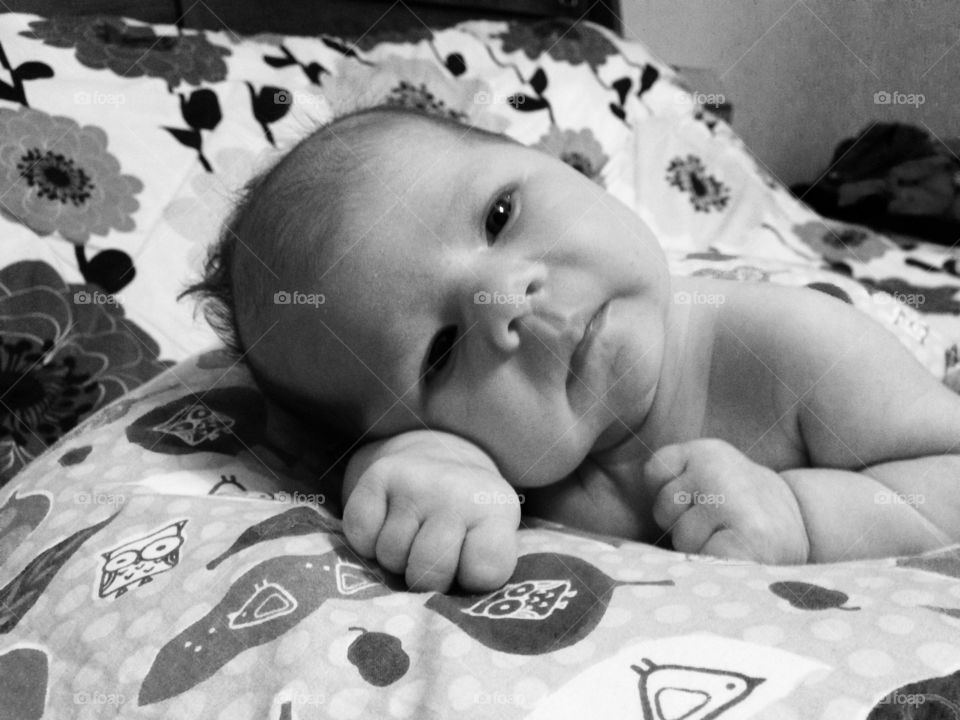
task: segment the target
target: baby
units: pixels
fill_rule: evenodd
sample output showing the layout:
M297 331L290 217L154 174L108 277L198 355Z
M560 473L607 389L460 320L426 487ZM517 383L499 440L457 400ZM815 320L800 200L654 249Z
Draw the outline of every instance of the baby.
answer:
M353 547L421 589L487 591L505 582L515 567L521 491L524 512L580 528L655 543L668 537L677 551L788 564L916 553L960 541L960 420L960 399L928 373L889 332L844 302L817 291L694 277L671 277L658 240L633 211L565 163L506 138L435 116L381 107L352 113L311 134L270 170L253 181L209 258L204 281L190 289L208 298L208 316L269 397L349 455L343 483L344 531Z

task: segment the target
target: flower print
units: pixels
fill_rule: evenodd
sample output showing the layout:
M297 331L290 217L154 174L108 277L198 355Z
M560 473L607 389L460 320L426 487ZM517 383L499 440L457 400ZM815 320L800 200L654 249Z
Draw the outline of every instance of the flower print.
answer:
M753 282L765 282L769 280L770 273L754 266L746 265L740 265L728 270L720 270L713 268L703 268L694 272L692 276L699 276L730 280Z
M162 371L167 365L157 358L159 348L155 341L125 316L116 299L89 285L68 285L48 264L37 261L21 261L0 269L0 317L4 318L0 339L0 486L86 416Z
M349 61L341 61L332 76L324 81L325 94L335 117L364 107L382 104L420 110L493 132L501 132L508 124L507 120L489 111L490 86L482 80L452 77L449 73L444 73L434 62L390 56L381 59L377 65L364 65ZM362 97L358 97L358 88L364 88Z
M264 157L274 157L273 153L261 156L244 147L228 147L217 151L212 158L216 173L208 173L201 169L194 170L190 178L182 183L179 194L167 203L162 210L163 220L181 236L192 243L188 256L191 266L201 266L206 253L206 245L217 236L232 207L232 199L238 190L256 171Z
M692 204L697 212L709 212L713 210L723 210L727 205L730 199L730 192L726 185L711 175L707 175L701 159L693 155L689 155L685 158L675 157L667 169L667 180L668 184L688 193Z
M4 215L29 227L41 236L57 231L66 239L79 245L87 242L91 234L105 235L112 229L128 231L136 227L131 214L140 206L134 195L143 189L143 183L134 176L121 174L119 161L107 150L108 139L104 131L96 126L81 126L70 118L50 115L30 108L23 107L16 109L0 108L0 185L8 189L0 199L0 210Z
M522 50L531 61L545 54L558 61L564 61L576 66L585 62L595 71L609 56L618 53L616 46L602 33L589 25L584 23L561 19L549 19L533 23L525 22L509 22L507 31L493 36L502 41L502 50L507 53Z
M163 78L171 91L181 82L196 86L203 82L217 82L226 79L226 65L223 58L231 54L230 49L209 43L205 33L157 35L152 27L145 25L128 25L123 18L103 16L60 16L30 22L30 30L19 34L28 37L37 37L49 45L62 48L75 47L77 60L83 65L96 69L106 68L125 78L145 76Z
M855 227L832 226L822 222L812 221L794 227L794 234L820 254L826 261L835 263L853 259L864 263L886 254L888 246L878 235Z
M421 22L414 26L391 28L386 28L382 30L375 29L369 32L365 32L352 43L348 39L341 42L348 47L353 46L362 51L368 51L380 44L417 44L424 40L433 40L433 31Z
M549 132L542 137L533 147L558 158L577 170L590 179L603 186L601 172L609 159L591 129L587 128L578 131L570 130L562 130L552 125Z

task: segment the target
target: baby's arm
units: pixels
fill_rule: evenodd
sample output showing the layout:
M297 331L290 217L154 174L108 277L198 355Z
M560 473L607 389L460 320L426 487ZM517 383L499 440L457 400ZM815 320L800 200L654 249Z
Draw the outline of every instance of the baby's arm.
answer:
M759 401L771 403L780 417L793 418L784 424L796 429L810 466L766 475L774 486L787 486L809 540L809 560L824 561L913 553L960 541L960 454L960 399L920 365L889 331L839 300L808 290L759 287L731 297L731 310L721 325L752 352L775 377L773 396L762 395ZM699 482L721 488L727 481L710 469ZM662 517L680 516L665 497L660 499ZM792 499L781 494L777 501L789 506ZM694 514L707 518L706 507Z
M799 501L811 541L812 561L840 560L855 557L907 554L933 549L960 540L960 454L960 398L922 366L889 331L873 321L866 321L849 305L824 296L798 318L796 342L807 336L807 348L819 348L805 358L805 370L792 381L799 403L798 422L812 466L780 472Z
M454 579L467 591L487 591L503 584L513 572L517 561L516 532L520 519L520 501L514 489L506 482L489 456L471 442L448 433L424 430L409 432L364 446L348 461L343 485L344 531L352 547L363 556L376 559L387 570L404 574L408 585L415 590L447 591Z
M877 557L920 553L960 541L960 455L943 455L881 463L858 472L826 468L808 468L782 471L780 475L790 487L798 501L810 541L810 562L831 562L863 557Z
M660 448L644 467L646 479L660 488L654 504L654 517L664 532L670 532L675 550L778 564L839 561L870 557L915 554L960 541L960 511L956 488L960 471L960 456L928 457L880 464L859 472L829 468L804 468L777 472L757 464L728 443L715 439L701 439Z

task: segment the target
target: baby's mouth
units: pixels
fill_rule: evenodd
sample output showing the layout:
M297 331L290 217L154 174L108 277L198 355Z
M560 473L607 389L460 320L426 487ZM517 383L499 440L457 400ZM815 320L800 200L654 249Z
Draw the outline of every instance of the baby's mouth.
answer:
M575 380L579 380L584 373L588 358L597 337L605 326L610 300L600 306L586 325L581 339L575 348L571 356L567 381L568 387Z

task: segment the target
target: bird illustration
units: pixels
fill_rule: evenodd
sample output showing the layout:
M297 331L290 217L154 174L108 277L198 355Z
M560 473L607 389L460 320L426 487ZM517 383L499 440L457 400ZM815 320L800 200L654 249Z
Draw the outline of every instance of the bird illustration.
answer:
M640 677L638 687L645 720L710 720L718 717L726 710L746 698L754 688L764 682L764 678L751 677L740 673L718 669L676 665L659 665L644 657L641 665L630 665Z

